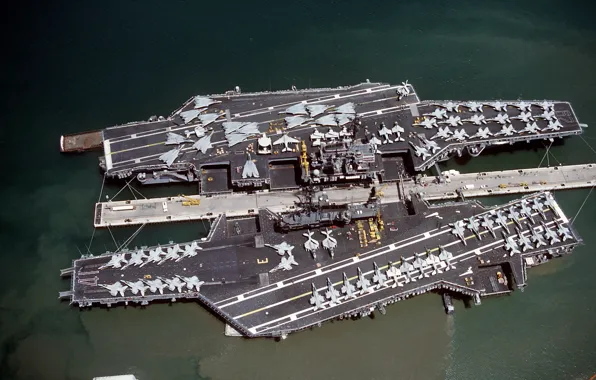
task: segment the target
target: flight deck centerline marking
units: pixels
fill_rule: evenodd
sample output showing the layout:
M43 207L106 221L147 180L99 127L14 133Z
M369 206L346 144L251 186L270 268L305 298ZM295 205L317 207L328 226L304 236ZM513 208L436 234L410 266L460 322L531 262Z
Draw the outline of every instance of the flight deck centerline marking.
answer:
M393 243L395 248L396 249L404 247L447 232L451 228L450 224L424 233L419 234L400 240L399 242ZM356 257L359 261L375 257L380 255L379 251L386 249L386 245L364 253ZM236 296L217 302L215 305L222 308L232 305L239 301L233 301L224 305L221 304L234 299L237 297ZM511 202L500 207L487 210L474 216L477 217L495 210L499 210L511 205L518 203L516 202ZM275 290L276 288L265 290L261 293L254 294L246 297L248 299L268 293ZM307 272L291 277L280 282L288 282L309 273L308 271ZM329 265L336 265L340 263L345 263L355 258L349 258ZM346 265L342 265L333 268L332 270L325 272L327 273L346 267ZM446 230L431 236L430 233L444 229ZM461 240L458 239L453 242L445 245L448 246L455 244ZM316 275L311 275L305 279L307 279L316 277ZM537 196L530 196L523 199L530 199ZM474 236L473 234L465 238L468 239ZM406 257L406 261L413 257L415 256ZM412 240L411 242L405 243L401 242ZM400 243L402 243L400 246L395 246L395 245ZM500 226L496 226L495 229L501 228ZM418 237L422 237L419 239L413 240ZM431 251L435 251L436 249L431 249ZM538 214L534 213L533 216ZM512 221L507 224L513 223ZM485 233L488 231L482 231ZM309 271L312 273L315 271ZM324 267L319 269L324 269ZM524 218L519 219L523 220Z
M388 287L383 287L375 290L371 293L360 294L357 298L351 298L344 296L339 297L340 301L342 298L343 300L338 306L364 297L369 295L374 294L381 290L388 289ZM275 320L264 323L263 324L251 327L249 330L256 332L256 329L258 329L269 324L277 322L282 320L288 318L288 314ZM480 248L484 248L503 243L506 239L502 239L492 242ZM261 332L276 328L280 326L290 322L286 322L263 330ZM317 312L312 312L312 313L301 316L296 319L300 319L319 313ZM293 313L294 315L302 313L306 311L312 310L312 306L301 311ZM471 250L455 257L462 257L469 254L474 252L474 250ZM465 261L476 256L472 255L467 258L462 259L456 262L456 263ZM438 280L425 285L430 286L436 282L445 281L443 280ZM319 292L325 289L328 287L322 287L316 291ZM554 223L554 220L547 223L548 226ZM375 271L370 271L365 274L365 276ZM411 272L412 273L419 272L419 269ZM398 293L391 296L393 297L402 293ZM525 236L525 233L531 231L524 231L522 232ZM308 295L312 293L312 291L304 294ZM402 278L406 276L401 276L398 278ZM462 286L463 285L455 284L458 286ZM472 289L476 292L478 290ZM330 302L323 302L326 303L328 304ZM410 289L415 290L416 288ZM262 311L261 309L258 311Z
M252 314L280 305L311 294L310 290L299 295L260 308L243 314L233 318L235 319L239 319ZM506 239L499 239L481 247L496 245L504 242ZM474 249L453 257L454 260L476 251L478 249ZM459 239L443 246L446 247L459 243ZM375 271L371 270L363 273L364 276L371 274ZM410 273L422 272L426 268L422 268L422 270L414 270ZM388 249L381 253L389 253L395 249ZM326 285L316 290L319 291L326 289ZM525 235L529 230L524 230L521 235ZM406 261L416 256L416 254L404 260ZM348 279L351 281L358 277L354 276ZM555 218L553 221L544 224L548 225L554 223ZM335 286L340 284L343 282L339 281L333 285ZM386 269L388 265L379 268L382 270ZM305 281L310 278L304 278L301 282ZM431 252L438 249L439 248L431 249ZM398 278L405 278L405 276L403 275ZM515 222L512 221L507 224L512 224ZM341 267L351 266L348 264ZM531 215L534 216L539 213L536 213ZM520 220L527 219L525 218L521 218ZM473 237L476 235L470 235ZM514 234L509 236L515 236Z

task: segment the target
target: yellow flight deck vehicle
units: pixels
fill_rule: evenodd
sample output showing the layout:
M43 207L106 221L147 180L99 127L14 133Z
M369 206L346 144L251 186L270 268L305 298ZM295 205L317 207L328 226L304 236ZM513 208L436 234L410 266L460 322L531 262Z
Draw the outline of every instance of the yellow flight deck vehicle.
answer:
M196 206L200 205L200 199L196 198L192 198L182 194L178 196L185 198L186 200L185 199L182 203L183 206Z
M507 185L505 184L501 184L500 183L499 188L503 188L501 189L506 188L507 188Z

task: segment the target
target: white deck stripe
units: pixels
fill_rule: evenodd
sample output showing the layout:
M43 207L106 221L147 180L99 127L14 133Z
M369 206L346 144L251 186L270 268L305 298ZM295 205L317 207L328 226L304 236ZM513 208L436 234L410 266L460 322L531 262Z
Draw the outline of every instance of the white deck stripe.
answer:
M110 170L113 167L112 162L111 152L110 141L105 139L103 143L104 147L105 161L106 167L106 171Z

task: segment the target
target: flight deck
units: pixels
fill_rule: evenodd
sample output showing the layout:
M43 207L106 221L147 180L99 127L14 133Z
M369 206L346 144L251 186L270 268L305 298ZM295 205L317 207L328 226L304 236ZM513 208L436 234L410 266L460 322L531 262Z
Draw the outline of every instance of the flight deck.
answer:
M345 225L278 233L275 222L279 216L265 208L252 217L232 218L221 215L214 220L209 236L205 239L181 244L170 244L75 260L72 268L64 273L72 275L72 290L61 295L82 307L104 304L132 303L145 304L155 300L191 299L200 301L245 336L280 336L318 324L326 320L366 315L376 309L384 313L387 304L429 291L458 293L479 303L482 297L506 293L526 285L526 269L570 252L581 241L550 192L541 192L489 210L472 201L432 206L414 196L408 206L402 202L382 204L379 212L382 222L375 218L356 219Z

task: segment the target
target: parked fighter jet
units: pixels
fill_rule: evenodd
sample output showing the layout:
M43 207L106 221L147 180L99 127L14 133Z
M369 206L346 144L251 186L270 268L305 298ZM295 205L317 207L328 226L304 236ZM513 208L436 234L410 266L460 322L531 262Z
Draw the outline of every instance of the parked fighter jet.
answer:
M162 293L163 295L163 291L167 286L167 284L163 283L161 279L157 278L159 279L153 280L144 280L145 283L149 286L149 290L153 293L159 291L161 295Z
M450 128L446 126L444 127L439 127L438 132L433 136L429 139L433 140L436 138L440 138L445 139L449 138L449 137L453 132L449 129Z
M184 282L188 290L191 291L195 288L196 292L200 292L200 287L206 282L204 281L200 281L198 277L194 275L190 277L186 277L177 275L176 277L177 277Z
M555 205L551 198L549 197L544 197L544 205L548 206L551 210L555 211Z
M514 129L512 125L506 126L507 125L503 125L501 131L498 132L494 135L497 136L503 135L506 136L511 136L515 133L518 133L518 131Z
M126 265L121 268L125 269L130 266L135 265L133 266L141 265L143 264L143 260L147 258L148 254L147 256L142 249L141 249L131 253L131 256Z
M472 102L467 103L465 106L469 108L470 111L475 112L482 112L483 104L480 104L482 103L472 101Z
M125 264L129 262L125 258L125 254L123 253L119 253L121 254L116 254L112 255L109 261L105 264L100 266L99 269L104 269L109 267L116 268L121 268L123 263Z
M395 266L394 266L392 262L389 262L389 267L386 272L387 276L394 281L392 288L395 288L399 286L403 286L403 283L400 283L398 279L401 275L401 271Z
M494 221L490 216L490 214L485 213L482 217L483 221L481 222L481 226L488 230L495 239L496 237L496 236L494 228Z
M210 149L214 146L212 145L211 141L211 138L213 133L210 134L203 137L202 137L194 143L192 147L198 151L199 153L199 151L204 154Z
M524 198L521 202L521 210L520 214L528 219L533 224L535 223L532 217L532 210L528 205L527 201Z
M386 281L387 279L386 275L381 272L376 262L373 262L374 267L373 282L377 284L378 289L386 285Z
M167 284L170 291L175 291L177 289L178 293L182 293L182 287L185 287L186 285L180 278L176 277L170 279L159 277L157 277L166 283Z
M435 154L440 148L437 143L433 141L429 141L425 136L421 134L417 134L417 136L421 141L424 146L424 148L428 150L433 154Z
M480 114L473 114L470 119L466 119L462 121L467 122L469 122L474 124L477 125L487 124L487 120L485 119L484 115Z
M287 271L291 270L293 269L292 265L298 265L293 255L290 253L288 257L284 256L281 258L280 262L277 266L270 270L270 272L274 272L280 269Z
M432 267L433 271L432 269L431 275L435 275L438 273L443 273L443 272L440 265L441 261L431 250L427 249L426 252L427 256L426 259L426 263L427 265Z
M541 247L539 246L545 245L546 247L546 243L543 237L533 228L528 223L528 228L530 229L532 236L532 242L536 244L536 248Z
M440 253L438 258L446 264L445 271L449 270L456 267L450 262L453 260L453 254L445 249L443 246L439 246Z
M171 260L176 261L180 258L180 254L179 256L178 252L182 252L178 244L175 245L167 248L167 250L166 254L163 258L158 264L159 265L160 265L166 262L167 260Z
M516 104L513 105L518 108L521 112L526 112L526 111L531 113L531 109L532 105L533 104L527 103L525 101L521 101Z
M518 235L518 240L519 244L523 247L521 247L524 252L529 249L533 249L534 248L531 243L530 239L518 228L516 226L516 230Z
M356 298L355 289L354 285L351 284L345 272L343 274L343 285L341 289L342 293L345 294L346 298Z
M508 234L510 232L508 226L507 219L503 214L501 210L497 210L496 213L494 210L490 213L496 216L496 222L505 230L506 230Z
M197 255L199 250L203 250L202 249L195 240L189 245L185 245L184 248L183 252L180 258L175 261L178 262L184 258L188 258L193 257Z
M464 245L468 245L467 244L464 234L465 233L464 226L464 222L460 220L454 223L450 224L452 227L451 233L458 237L464 244Z
M431 155L428 150L422 147L416 145L411 141L409 141L410 144L415 150L414 154L418 157L421 157L422 155L422 160L424 160L429 157L431 156Z
M431 129L438 126L437 123L436 118L433 118L429 119L425 118L419 123L415 123L412 125L417 126L422 126L426 129Z
M513 236L507 236L503 231L503 237L505 238L506 242L504 246L504 247L508 252L509 250L509 255L512 256L516 253L520 253L519 248L519 247Z
M449 101L449 102L441 104L436 104L439 106L443 107L449 112L459 112L459 105L453 102Z
M497 102L489 103L488 105L493 108L497 111L501 111L506 112L507 110L507 104L500 101L495 101Z
M374 289L369 286L370 285L370 281L364 277L364 275L359 267L358 269L357 267L358 273L358 280L356 284L357 286L361 291L361 293L367 292L371 293Z
M513 119L524 121L522 122L527 123L531 121L534 121L534 119L532 116L531 112L526 112L528 113L521 112L518 116L514 116L510 118Z
M119 293L121 297L124 297L124 293L127 288L128 290L128 286L124 286L118 281L114 282L116 283L110 284L98 284L98 286L102 287L108 290L110 294L114 297L117 297Z
M573 238L570 233L570 230L566 227L561 224L560 223L559 221L555 219L555 223L557 227L557 232L564 242L565 241L568 239L572 239Z
M382 144L381 140L380 140L375 136L371 136L373 137L369 139L369 143L374 151L377 152L377 147Z
M328 109L334 106L330 105L322 105L314 104L312 105L308 105L307 104L306 109L311 118L313 118L323 113Z
M129 286L132 293L136 295L140 293L142 297L145 297L145 293L148 288L149 290L149 286L148 286L141 280L137 280L139 281L133 282L121 281L125 284Z
M392 133L392 131L385 126L383 122L381 125L381 129L378 130L379 135L383 137L383 144L389 144L393 142L389 137Z
M459 129L461 130L456 130L451 137L448 138L444 140L446 141L455 140L459 142L465 141L467 139L471 137L466 133L464 129Z
M554 108L554 104L545 100L541 103L537 105L539 106L545 111L553 110Z
M547 126L542 129L544 131L548 131L550 130L555 131L559 131L564 126L558 121L560 120L554 119L556 120L551 120L549 121Z
M319 309L323 309L324 307L323 305L324 299L318 292L316 287L314 283L311 284L311 289L312 295L309 301L312 306L313 304L313 311L315 311Z
M399 125L397 121L395 121L391 130L392 132L396 134L397 138L395 139L396 143L398 141L404 141L403 137L402 139L400 134L404 132L404 128L400 126Z
M282 243L273 245L271 244L265 244L265 246L275 249L277 251L278 255L283 256L287 253L291 254L291 253L294 248L295 247L291 245L284 241Z
M477 132L476 134L471 137L472 138L488 139L490 136L494 136L493 135L492 131L491 133L488 127L483 128L481 127L480 127Z
M532 122L534 123L526 123L526 127L519 132L521 133L525 132L530 133L539 133L541 130L538 126L536 122Z
M419 271L419 274L417 278L421 278L430 276L426 273L424 273L423 268L427 267L427 265L426 261L416 254L415 253L415 258L413 262L412 263L413 267Z
M490 120L490 121L494 121L500 124L504 125L510 122L508 114L504 113L506 114L497 114L495 118L491 119Z
M557 234L552 230L543 222L541 222L541 223L545 237L549 240L549 244L552 245L561 242L561 240L559 239Z
M187 138L181 135L172 132L168 132L167 135L167 139L165 143L165 145L179 145L185 143L193 142L193 140Z
M533 200L532 209L540 214L543 219L546 220L546 215L544 212L544 205L536 196Z
M158 263L161 261L163 253L161 246L157 245L159 246L149 251L149 255L144 263L139 266L142 267L150 263Z
M450 116L447 120L438 122L440 124L446 124L450 126L455 127L463 125L463 123L460 117L461 116Z
M469 218L468 219L468 223L466 227L470 230L474 232L474 234L479 238L477 239L482 240L482 236L479 229L480 227L478 222L475 217L471 217Z
M325 294L325 296L330 302L329 301L329 306L334 306L340 303L339 298L339 292L334 288L333 284L329 278L327 278L327 290Z
M554 111L544 111L542 114L537 116L538 117L544 119L548 121L552 121L556 120L555 113Z
M299 140L295 139L291 137L287 134L284 134L283 136L274 142L272 143L275 145L283 144L285 146L284 147L281 152L287 152L292 150L288 145L288 144L299 143Z
M447 112L446 110L441 108L437 108L431 113L427 113L423 115L427 116L431 116L438 119L442 119L446 118Z
M411 281L416 281L416 279L412 277L411 272L414 268L412 264L406 261L406 260L402 255L401 260L401 264L399 268L400 272L405 275L405 283L409 283Z
M520 220L520 215L517 211L514 205L509 208L508 217L510 219L521 228Z

